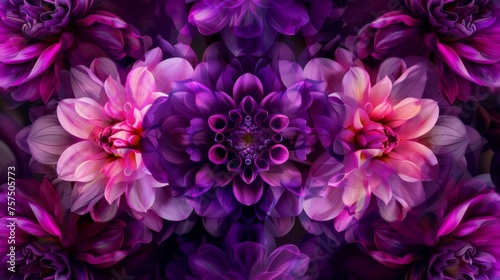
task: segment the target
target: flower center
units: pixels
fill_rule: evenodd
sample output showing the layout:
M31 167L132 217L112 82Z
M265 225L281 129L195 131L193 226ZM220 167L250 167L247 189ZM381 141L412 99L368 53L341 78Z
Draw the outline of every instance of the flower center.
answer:
M230 111L228 115L214 115L209 118L208 123L212 131L215 132L215 144L210 149L208 153L208 157L211 162L218 165L226 165L228 170L240 173L243 181L249 184L256 178L258 172L268 170L271 164L281 164L288 160L289 153L285 146L280 143L283 141L282 131L288 127L288 119L286 116L277 114L271 115L265 110L259 109L254 100L250 98L246 98L238 108Z
M262 128L252 120L252 117L247 115L244 120L244 122L240 124L233 130L227 134L226 142L228 147L232 148L246 165L250 165L255 158L257 158L260 153L269 146L270 140L270 132Z
M399 140L397 136L390 127L377 123L372 123L362 128L356 135L355 140L357 150L358 149L376 149L380 150L377 156L381 156L390 152L391 152L394 147L396 147Z
M107 127L100 133L96 139L97 143L108 153L114 155L118 157L122 156L121 150L125 149L136 149L139 147L141 136L140 137L141 132L138 130L132 127L125 122L121 122L111 126Z

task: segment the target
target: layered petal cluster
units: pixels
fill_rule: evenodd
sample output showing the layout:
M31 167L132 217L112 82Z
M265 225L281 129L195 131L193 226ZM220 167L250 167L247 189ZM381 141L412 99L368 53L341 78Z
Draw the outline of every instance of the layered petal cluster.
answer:
M12 235L11 230L15 231L15 242L10 245L6 242L0 246L3 258L1 275L3 279L93 279L89 269L108 267L117 263L136 250L141 243L147 243L151 241L152 235L140 222L136 221L129 222L118 218L105 223L95 223L87 216L79 216L69 211L68 200L64 198L70 190L69 185L64 184L54 187L45 179L40 183L34 180L18 180L16 186L15 223L12 216L2 216L0 220L4 226L0 229L0 236L6 240ZM3 184L0 196L1 204L6 208L12 200L8 198L7 184ZM15 273L7 270L7 266L15 266ZM15 251L11 253L11 246L15 247ZM10 260L14 264L7 264ZM11 258L8 254L16 256Z
M265 92L263 84L256 75L246 73L239 77L234 84L231 96L224 92L214 91L197 82L178 83L169 96L158 99L148 112L143 125L149 130L148 140L143 142L144 150L147 154L146 165L157 179L169 183L171 187L192 197L196 197L215 187L232 188L235 197L242 205L253 205L261 200L265 189L269 186L279 192L286 190L298 197L302 197L308 184L308 166L317 153L316 148L320 146L315 131L313 120L315 116L330 115L332 108L328 105L323 83L308 80L296 83L284 91ZM338 124L341 120L332 120Z
M226 44L235 55L245 54L256 55L260 55L269 48L276 38L278 34L289 35L293 35L297 33L301 27L309 23L310 19L305 5L299 1L260 1L256 0L248 1L224 1L196 1L190 10L188 18L189 23L195 26L202 35L212 35L220 32Z
M401 222L390 223L379 219L369 219L348 232L348 241L360 243L370 255L380 262L391 267L405 267L410 268L406 279L497 279L500 275L498 239L500 196L481 179L473 179L457 184L450 181L438 191L438 196L428 200L425 206L414 210Z
M140 62L141 66L133 67L123 86L117 66L108 59L96 60L91 68L80 66L72 69L70 73L74 98L67 98L58 103L56 115L45 116L39 119L24 133L33 158L45 164L56 164L58 179L75 183L72 195L72 211L81 214L90 212L96 221L107 221L114 217L120 207L127 206L135 217L142 220L152 229L159 230L162 226L162 218L175 221L184 219L191 213L192 207L184 200L173 197L169 187L155 179L145 165L140 146L143 130L143 119L146 112L154 101L169 91L173 80L184 80L194 71L188 61L180 58L172 58L162 61L161 50L155 49L148 53L145 62Z
M254 224L250 225L234 224L225 236L224 241L219 247L211 244L201 244L192 241L181 244L182 249L178 257L167 265L166 273L167 279L285 279L309 279L308 270L310 263L310 257L302 252L297 246L290 244L277 247L274 239L262 225Z
M366 26L358 35L355 49L361 58L371 56L382 61L391 56L421 55L433 59L439 71L444 94L451 103L457 98L465 100L471 95L470 83L484 86L499 87L500 57L497 51L500 41L498 34L500 26L500 4L496 1L454 1L432 0L407 0L400 10L385 13Z
M331 141L330 151L343 156L342 168L339 161L326 153L312 165L311 173L316 186L327 185L318 196L304 202L305 213L314 220L323 221L334 219L336 230L343 230L351 223L353 218L359 219L370 204L372 194L376 199L380 214L387 220L403 220L407 211L425 199L421 182L436 179L439 169L437 156L452 151L443 149L437 142L445 142L449 145L467 141L464 125L456 118L449 116L439 117L439 108L436 100L422 98L427 86L427 72L419 63L403 70L399 77L393 75L397 69L389 71L386 66L396 65L388 61L381 69L376 82L373 86L368 72L360 67L351 67L346 73L331 71L331 84L341 80L341 85L331 85L337 91L331 95L339 98L345 103L346 118L338 138ZM317 76L324 64L339 69L338 63L321 59L309 62L315 67L306 67L308 75ZM463 156L465 149L458 144L455 157L459 159Z
M0 89L6 90L15 100L24 101L33 101L41 98L46 104L57 88L59 77L59 71L66 68L69 63L74 65L90 63L93 59L103 56L116 60L121 59L128 55L135 58L139 58L144 54L146 41L136 32L134 28L113 13L103 10L97 9L93 1L62 0L50 1L45 0L25 1L10 0L0 2Z

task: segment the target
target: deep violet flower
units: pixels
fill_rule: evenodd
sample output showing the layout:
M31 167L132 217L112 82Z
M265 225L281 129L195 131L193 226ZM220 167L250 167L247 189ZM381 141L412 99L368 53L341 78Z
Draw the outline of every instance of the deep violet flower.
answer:
M500 87L500 57L497 50L500 45L499 29L500 25L500 2L489 0L457 1L429 0L406 0L401 10L385 13L366 26L358 36L355 49L361 58L369 56L382 60L392 56L404 57L410 55L419 55L432 58L439 70L444 94L451 103L457 98L465 100L471 95L470 83L485 86Z
M305 5L300 1L261 1L257 0L247 1L224 1L196 1L189 11L188 22L196 27L202 35L212 35L220 32L225 43L232 52L236 55L260 55L268 49L275 41L278 34L289 35L293 35L297 33L299 29L309 23L310 18ZM185 26L180 30L181 34L188 35L189 26ZM181 5L184 3L175 3Z
M373 217L362 222L348 231L346 239L350 242L358 242L373 257L378 261L390 267L405 267L410 269L407 275L406 279L496 279L500 277L500 266L498 261L500 257L498 231L500 224L500 196L489 185L489 179L484 180L476 178L456 184L452 179L438 191L436 196L429 198L424 205L411 211L403 221L390 223Z
M234 224L224 238L223 244L202 244L198 241L181 242L180 249L175 258L167 264L166 275L168 279L236 279L240 280L247 279L310 279L306 274L310 260L296 245L288 244L278 247L272 235L261 225L248 225Z
M0 2L0 89L5 89L14 99L22 101L32 101L40 98L46 103L56 90L59 78L59 71L67 67L68 62L74 66L81 64L88 64L95 58L103 56L116 60L121 59L127 55L138 59L144 54L146 41L133 28L120 18L111 12L97 9L94 3L100 1L85 0L81 1L73 0L57 0L53 1L41 0L30 1L12 0Z
M15 231L15 274L7 270L8 264L11 245L5 242L0 246L2 255L2 270L0 274L3 279L93 279L89 269L93 267L98 268L108 267L117 263L136 250L141 243L147 243L151 241L152 235L140 222L136 221L127 222L118 218L105 223L95 223L89 216L79 216L69 211L68 196L71 191L69 184L63 183L54 188L45 178L41 183L34 180L16 180ZM11 216L2 216L0 220L3 225L0 231L0 236L6 241L10 235L10 228L4 225L10 224ZM1 188L0 200L3 207L7 209L8 197L6 183Z
M237 200L244 205L252 205L261 200L266 185L279 189L285 189L300 197L308 183L308 170L302 167L309 164L311 156L316 156L314 148L318 142L312 120L316 115L329 115L332 109L328 105L323 83L308 80L296 83L284 91L264 92L262 82L254 74L246 73L239 77L234 84L231 96L224 92L214 91L197 82L178 83L168 97L159 98L148 112L144 124L145 129L150 130L148 140L142 142L147 153L145 163L154 176L161 181L168 182L172 188L193 197L197 197L213 187L223 187L229 184Z
M427 87L427 69L418 63L395 75L402 65L390 60L381 66L375 84L371 83L370 74L363 68L354 65L346 72L342 72L343 66L337 62L325 59L314 59L304 69L305 75L313 78L322 75L328 77L328 85L334 93L330 97L338 97L345 103L346 115L343 129L337 138L330 141L330 152L343 155L342 163L328 154L322 156L310 167L314 185L320 187L326 185L319 193L319 197L314 197L304 202L305 213L314 220L321 221L334 220L335 229L339 231L347 228L354 219L359 219L370 204L371 198L375 196L380 213L386 220L402 220L406 212L425 199L423 195L422 181L429 181L438 178L438 156L448 154L459 160L463 157L468 140L465 127L458 118L450 116L439 116L439 108L435 100L422 98L424 94L429 95L426 91L436 89ZM450 150L451 145L456 149Z
M57 105L57 114L44 116L35 121L33 125L21 132L18 138L25 138L34 159L47 165L56 164L58 179L75 183L72 195L72 211L81 214L90 212L96 221L107 221L115 216L119 206L125 204L136 218L144 221L149 227L158 231L162 226L162 219L177 221L187 218L193 209L184 199L173 198L169 187L155 180L145 165L140 148L143 129L142 124L144 115L155 99L170 91L172 81L185 79L190 76L193 70L189 62L181 58L171 58L162 61L161 51L157 48L147 53L145 62L139 61L128 74L126 82L122 84L116 65L110 59L100 59L95 61L91 68L81 66L71 69L71 84L75 98L64 99Z

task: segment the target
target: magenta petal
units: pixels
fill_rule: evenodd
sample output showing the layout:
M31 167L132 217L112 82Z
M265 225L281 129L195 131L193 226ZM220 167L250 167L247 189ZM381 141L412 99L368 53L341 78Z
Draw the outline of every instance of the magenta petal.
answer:
M289 151L284 145L278 144L269 148L269 157L270 161L274 164L282 164L286 162L288 160L289 156Z
M35 204L30 204L31 209L35 215L41 226L49 233L53 235L58 237L62 237L62 232L61 234L60 226L52 215L47 212L39 206Z
M281 132L286 128L288 127L289 123L289 119L287 116L279 114L276 114L271 116L269 124L270 128L275 132Z
M208 124L211 129L215 132L223 132L227 127L227 116L222 114L215 114L217 115L210 116L208 120Z
M135 105L137 109L141 109L145 106L152 103L152 93L156 91L155 83L155 79L151 72L148 71L147 68L140 67L133 70L129 73L125 87L128 101Z

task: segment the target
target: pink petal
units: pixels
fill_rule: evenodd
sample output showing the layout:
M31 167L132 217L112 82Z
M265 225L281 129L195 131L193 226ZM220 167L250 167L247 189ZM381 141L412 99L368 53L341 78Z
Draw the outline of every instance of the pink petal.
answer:
M104 195L105 198L108 203L111 204L123 194L124 194L127 188L129 183L127 182L122 182L124 181L118 182L113 180L109 180L109 181L105 188Z
M57 164L57 172L61 180L70 181L77 181L88 182L94 179L101 171L109 156L104 150L95 143L91 141L81 141L67 148L62 154Z
M151 93L155 92L155 79L153 75L146 68L142 67L131 70L127 78L126 87L126 92L128 101L131 102L134 107L138 109L142 109L146 105L147 105L153 102L149 98Z
M414 139L421 136L429 131L433 128L437 121L439 114L439 108L437 103L438 102L430 99L422 99L420 104L421 108L420 112L414 117L410 119L400 126L394 129L394 131L398 136L399 138L410 139Z
M124 106L126 102L125 99L125 90L124 86L117 81L111 77L108 77L104 83L104 89L109 101L105 104L104 108L104 112L108 115L117 120L124 120L126 115L124 110Z
M342 87L344 95L353 99L359 103L364 104L368 96L367 96L370 89L370 78L368 74L364 69L357 67L352 67L347 73L344 77L342 81Z
M363 179L364 176L360 173L363 171L354 171L348 175L342 185L343 189L342 200L346 206L351 206L359 201L363 201L368 195L365 187L365 183Z
M421 100L414 98L406 98L393 107L393 114L389 117L387 125L394 129L394 128L399 126L403 124L408 120L418 115L421 110Z
M102 111L96 116L101 119L94 118L90 120L83 117L77 113L76 105L77 101L76 99L65 99L58 104L57 111L57 116L63 128L70 133L75 136L82 139L91 139L96 138L101 131L107 126L109 125L109 118L102 113ZM84 101L80 103L80 112L83 107L97 105L93 102L87 103ZM98 112L99 107L93 108L93 112ZM82 112L85 116L85 112Z
M59 42L46 48L43 52L39 57L37 61L31 70L28 78L31 78L37 76L44 71L51 65L59 59L61 58L63 52L71 46L73 42L73 37L68 33L64 33L61 37Z
M437 166L438 162L436 157L430 149L419 143L412 141L403 141L398 144L391 153L387 154L393 167L402 179L408 182L425 181L433 179L437 174Z

